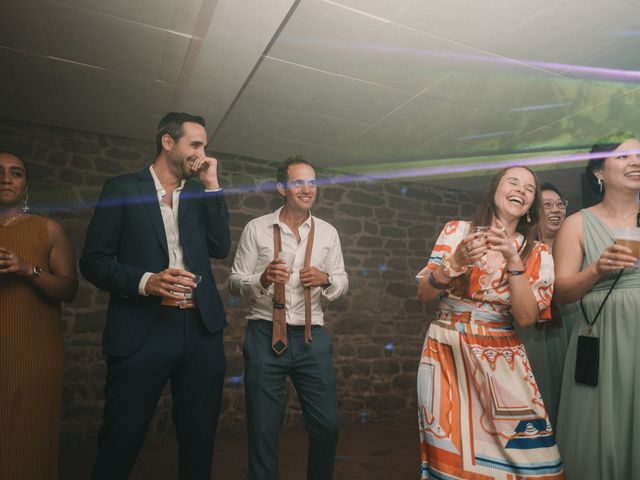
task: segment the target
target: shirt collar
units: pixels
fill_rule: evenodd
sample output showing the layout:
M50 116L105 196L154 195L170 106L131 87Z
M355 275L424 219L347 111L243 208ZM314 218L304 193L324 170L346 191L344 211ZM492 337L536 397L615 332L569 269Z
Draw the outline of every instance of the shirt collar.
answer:
M153 165L150 165L149 169L154 182L155 188L157 192L164 196L166 193L166 191L162 185L154 170ZM183 188L186 181L185 179L182 179L178 187L176 187L175 192L180 192Z
M280 213L284 207L284 205L283 205L270 215L269 221L269 225L272 226L280 223L279 219ZM311 220L312 216L310 212L308 213L310 213L308 217L301 225L301 226L306 225L310 230L311 226ZM287 225L283 223L282 225L286 226ZM287 228L288 230L288 225Z

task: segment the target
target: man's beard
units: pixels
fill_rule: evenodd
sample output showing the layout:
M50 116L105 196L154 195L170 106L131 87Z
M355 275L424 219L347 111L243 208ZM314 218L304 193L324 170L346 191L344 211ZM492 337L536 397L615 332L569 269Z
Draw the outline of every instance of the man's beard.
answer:
M191 179L194 174L193 170L190 167L189 163L187 162L182 164L182 175L184 179Z
M176 169L181 179L190 179L193 175L194 172L191 170L190 165L188 158L184 157L172 156L170 159L172 164Z

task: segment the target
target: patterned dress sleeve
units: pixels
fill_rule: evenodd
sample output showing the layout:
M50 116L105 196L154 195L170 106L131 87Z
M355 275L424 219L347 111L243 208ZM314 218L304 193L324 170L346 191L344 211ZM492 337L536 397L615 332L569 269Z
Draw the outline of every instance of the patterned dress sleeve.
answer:
M416 276L416 280L419 281L424 277L437 268L447 258L454 252L457 246L465 236L469 229L469 222L454 220L448 222L442 230L434 246L426 265Z
M553 293L554 271L554 266L552 254L549 246L536 241L536 244L532 250L527 261L526 270L526 274L532 287L539 311L538 322L545 322L551 320L551 301Z

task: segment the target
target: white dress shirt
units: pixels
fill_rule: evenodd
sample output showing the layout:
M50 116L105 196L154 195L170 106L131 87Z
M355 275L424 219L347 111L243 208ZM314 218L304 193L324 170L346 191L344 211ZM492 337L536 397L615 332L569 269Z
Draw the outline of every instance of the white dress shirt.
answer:
M293 272L285 285L286 319L287 324L304 326L305 318L304 289L300 280L299 270L304 267L304 260L311 223L311 216L299 227L300 243L295 234L288 226L279 220L282 207L273 213L252 220L245 227L240 238L229 281L231 292L235 295L250 299L250 311L247 319L257 319L272 320L273 308L273 284L264 290L259 280L267 266L274 258L274 225L280 224L282 252L295 252ZM348 288L348 279L344 267L344 262L338 233L333 226L314 216L315 231L310 265L332 276L332 284L326 288L311 287L311 299L312 325L324 325L322 298L332 301L345 294Z
M178 219L180 194L185 184L186 180L184 178L172 193L172 206L162 202L162 199L167 193L156 174L152 164L149 169L154 182L166 236L168 249L169 261L168 268L182 269L186 269L183 256L183 250L180 239ZM142 277L139 283L138 290L140 295L147 296L145 290L147 282L153 272L146 272ZM215 192L223 189L209 190L205 189L205 192ZM193 294L189 294L186 298L191 298Z
M163 187L153 168L152 164L149 169L155 185L166 236L169 258L169 268L175 268L184 269L183 249L181 245L178 224L179 197L185 183L184 179L181 181L179 186L175 188L172 194L172 206L162 202L162 198L166 195L166 191ZM153 272L146 272L141 279L138 288L140 295L147 295L145 292L146 283Z

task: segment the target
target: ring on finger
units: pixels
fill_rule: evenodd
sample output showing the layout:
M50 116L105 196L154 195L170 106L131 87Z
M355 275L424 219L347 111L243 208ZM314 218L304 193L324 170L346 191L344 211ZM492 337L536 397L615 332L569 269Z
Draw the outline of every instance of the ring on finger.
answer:
M612 259L608 259L608 263L610 266L613 262Z
M470 245L466 245L466 251L469 252L473 249L472 248Z

